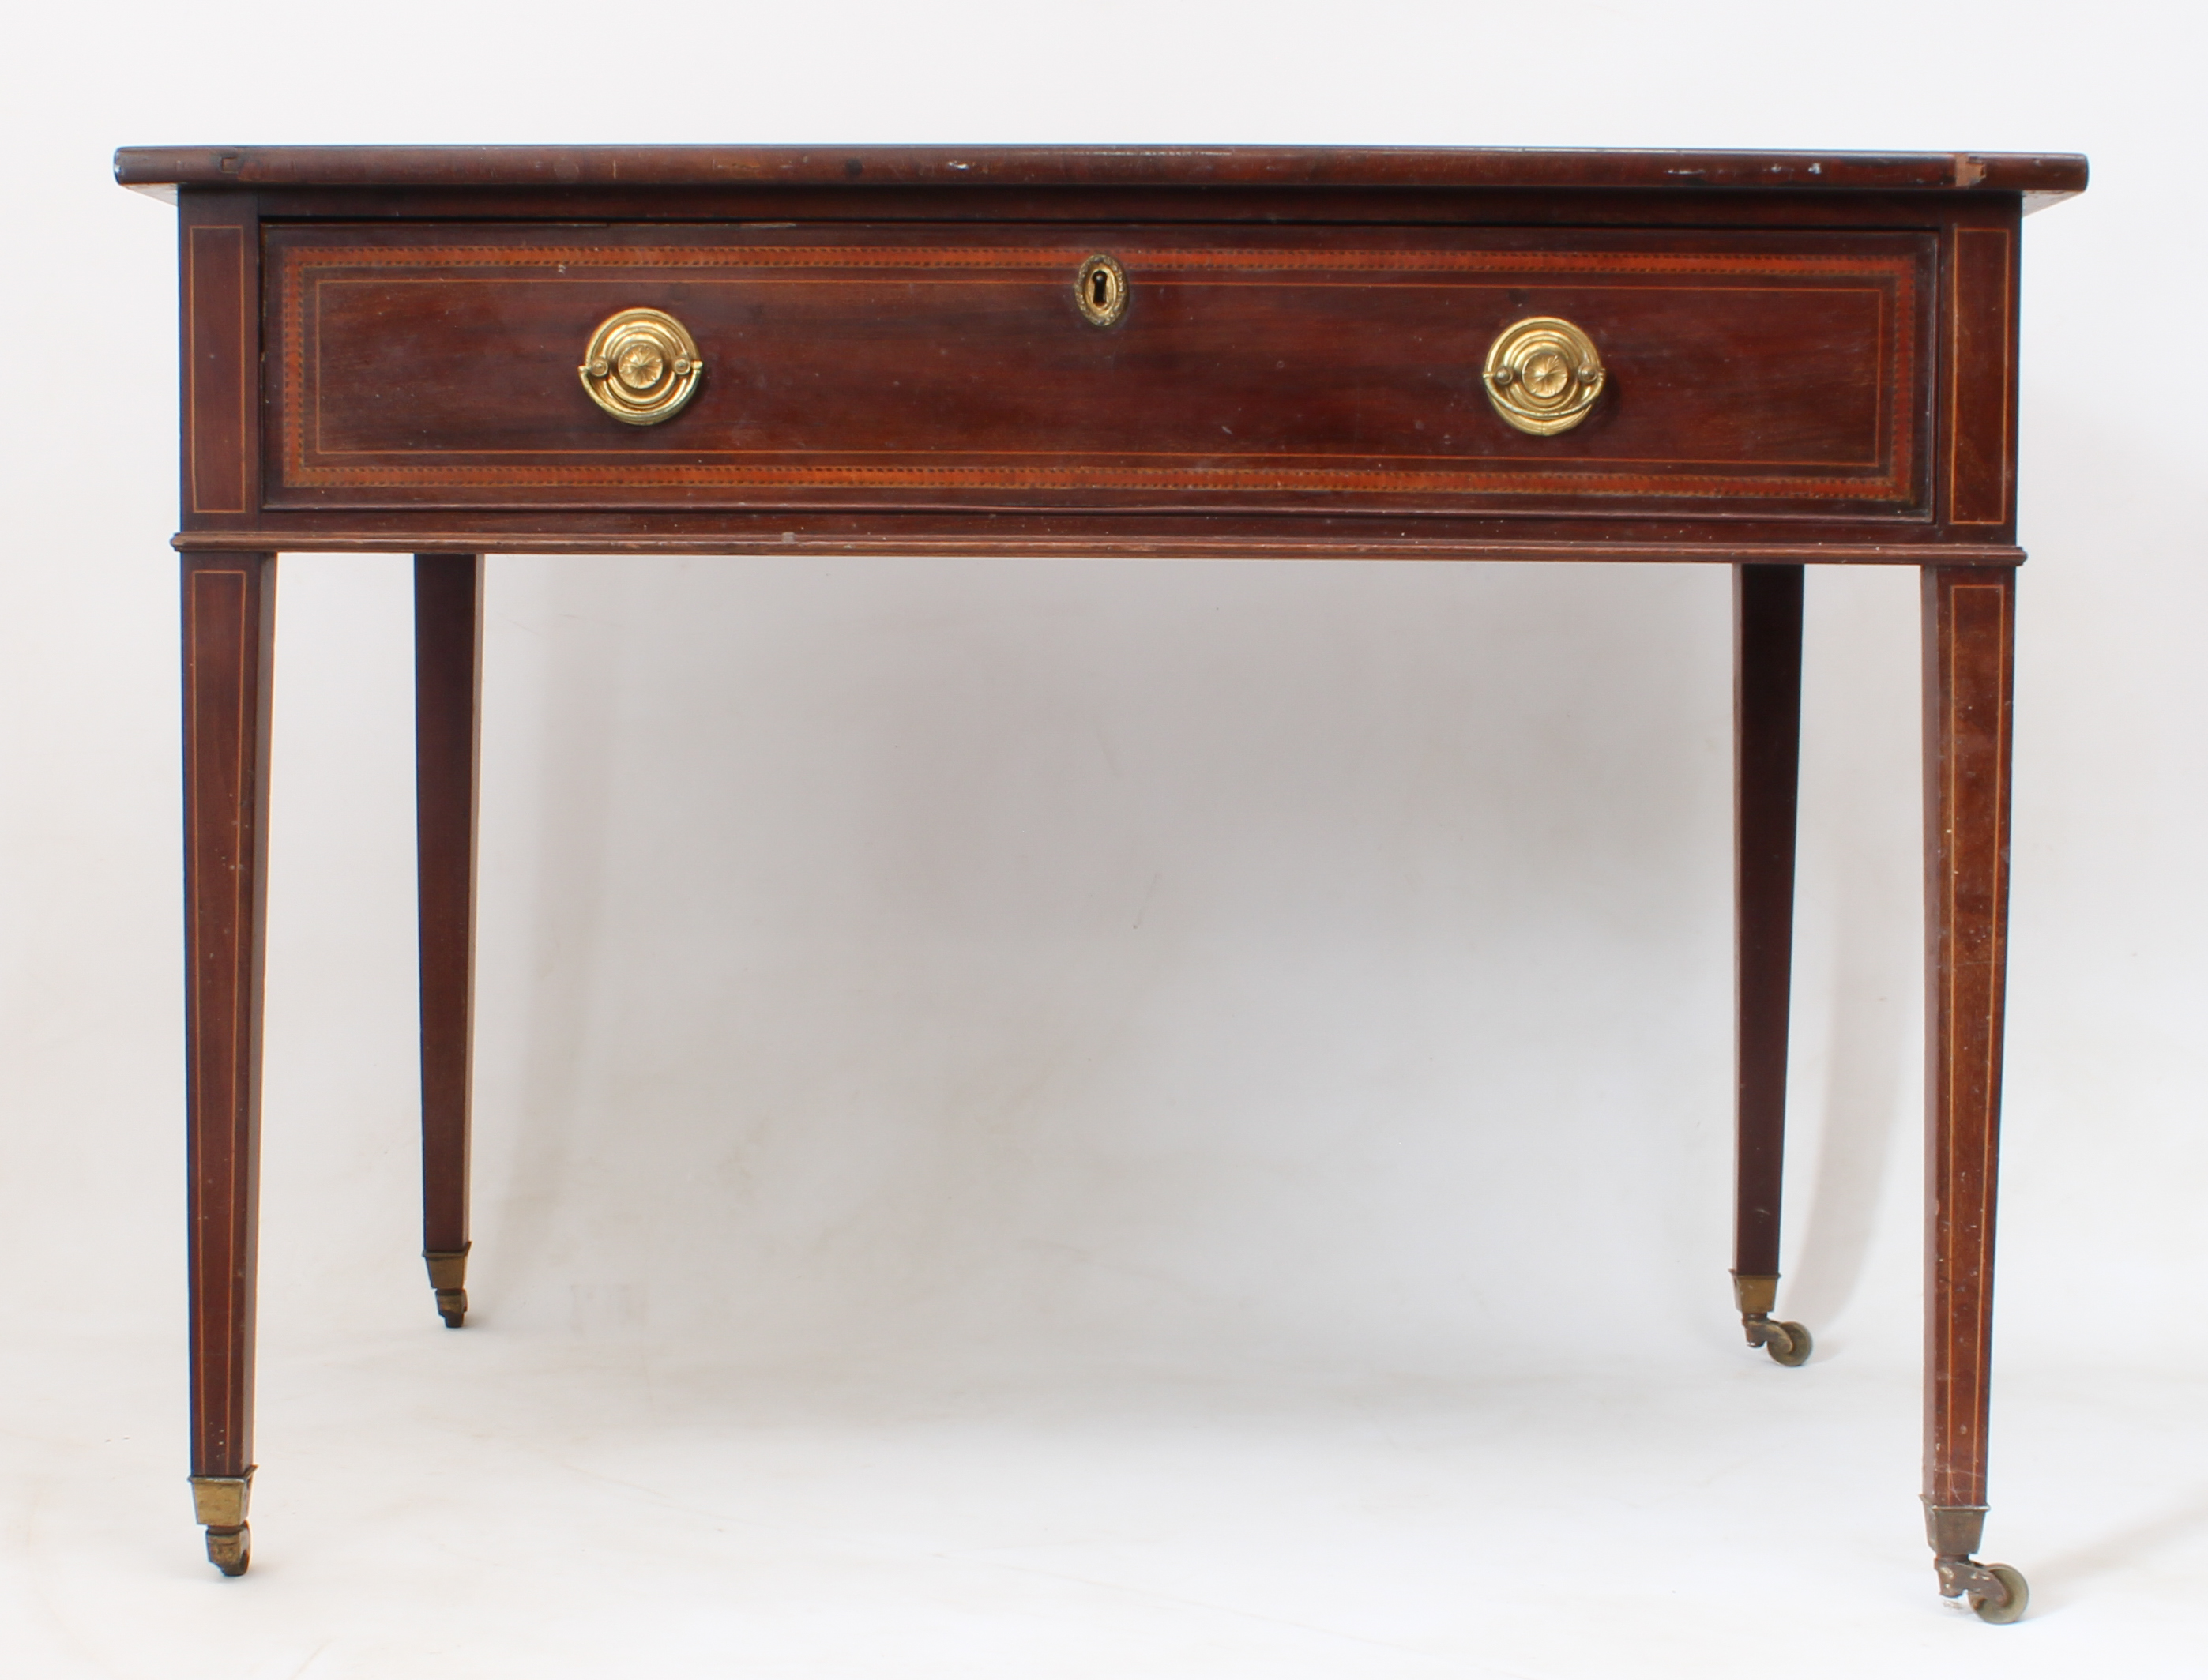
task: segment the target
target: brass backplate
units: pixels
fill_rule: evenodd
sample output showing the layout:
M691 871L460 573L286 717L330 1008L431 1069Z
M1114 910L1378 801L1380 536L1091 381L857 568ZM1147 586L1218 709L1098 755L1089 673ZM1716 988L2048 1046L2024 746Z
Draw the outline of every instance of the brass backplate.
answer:
M1510 425L1530 435L1551 435L1571 429L1584 419L1602 392L1607 376L1593 341L1576 326L1557 317L1533 317L1516 322L1497 337L1488 354L1482 378L1495 408Z
M1107 254L1090 255L1081 266L1075 285L1076 301L1083 317L1099 327L1112 327L1122 318L1127 307L1129 291L1125 273L1119 262Z
M623 310L601 323L591 338L579 374L585 389L602 410L626 424L647 427L670 419L690 401L705 368L692 335L674 317L657 309L640 307Z

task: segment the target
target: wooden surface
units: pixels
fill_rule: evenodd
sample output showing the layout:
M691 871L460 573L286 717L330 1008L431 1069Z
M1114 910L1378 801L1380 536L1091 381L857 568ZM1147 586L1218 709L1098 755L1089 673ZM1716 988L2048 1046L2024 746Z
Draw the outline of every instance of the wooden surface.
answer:
M207 188L446 186L475 189L591 184L632 191L665 186L789 185L1110 186L1324 186L1362 189L1427 187L1846 192L1913 190L2075 194L2086 186L2087 160L2073 154L1907 153L1559 149L1203 147L123 147L115 154L116 179L126 186L188 185Z
M1740 1275L1779 1275L1793 915L1804 576L1801 567L1757 565L1735 567L1735 801L1737 1128L1735 1272Z
M239 1478L252 1467L253 1383L269 740L275 557L268 553L189 555L182 560L188 1171L192 1474Z
M2082 185L2080 159L1592 153L1104 151L979 154L695 150L275 150L121 153L125 177L181 181L189 455L179 547L218 549L1175 554L1291 557L1696 559L1800 562L2013 565L2017 227L2026 195ZM662 426L629 428L594 408L573 372L597 321L640 303L673 313L697 335L708 371L687 410ZM1571 319L1595 340L1610 379L1585 423L1555 437L1516 433L1495 413L1479 375L1496 333L1543 311ZM1131 281L1126 317L1099 330L1071 307L1074 271L1095 249L1119 256Z
M469 1246L469 1164L482 621L483 561L475 555L423 554L415 560L415 665L420 1039L424 1254L461 1254Z
M1931 236L1376 229L872 225L800 231L640 223L579 229L436 223L270 229L272 507L789 507L1565 512L1593 497L1610 513L1929 513L1923 458L1935 240ZM674 314L696 339L708 369L697 396L666 423L636 428L609 419L583 392L574 369L597 322L639 303ZM1610 382L1587 420L1559 436L1528 436L1497 415L1480 378L1489 345L1527 315L1569 318L1594 338ZM1075 279L1091 251L1108 251L1126 270L1131 303L1119 324L1098 329L1075 308Z
M1927 934L1927 1204L1924 1497L1935 1508L1986 1504L1994 1250L2005 991L2015 588L2014 575L1927 568L1923 575Z

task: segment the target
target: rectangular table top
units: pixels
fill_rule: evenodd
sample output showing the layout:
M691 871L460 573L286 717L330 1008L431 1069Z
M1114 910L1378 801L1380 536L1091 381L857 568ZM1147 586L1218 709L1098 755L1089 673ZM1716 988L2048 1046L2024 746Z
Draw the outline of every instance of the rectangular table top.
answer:
M1171 186L1474 189L1983 192L2023 194L2030 209L2085 190L2088 160L2074 154L1193 146L1017 147L397 146L202 147L119 148L114 159L117 181L135 189L313 187L455 188L899 185L1131 188Z

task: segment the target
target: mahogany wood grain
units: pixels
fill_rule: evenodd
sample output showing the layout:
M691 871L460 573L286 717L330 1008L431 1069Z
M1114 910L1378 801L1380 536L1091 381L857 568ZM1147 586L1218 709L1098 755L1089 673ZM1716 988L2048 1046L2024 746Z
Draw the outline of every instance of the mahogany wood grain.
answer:
M629 222L584 229L472 224L273 226L267 233L271 507L788 507L1356 509L1411 514L1556 508L1597 498L1611 511L1923 513L1935 241L1917 235L1381 229L864 225L792 231ZM1494 412L1479 375L1489 344L1527 315L1564 315L1589 331L1610 375L1605 401L1568 435L1528 438ZM680 416L647 429L611 422L583 392L574 368L597 321L639 303L675 313L699 341L707 374ZM1127 272L1126 318L1100 332L1074 308L1073 281L1089 252L1108 249Z
M1929 567L1923 573L1928 1019L1926 1334L1924 1497L1935 1508L1985 1505L1993 1272L2006 964L2015 575Z
M860 513L780 509L767 512L507 513L457 510L357 512L345 516L265 512L249 531L186 528L171 540L181 550L232 549L248 533L289 552L411 552L465 549L486 553L964 555L1545 562L1732 563L2019 566L2025 555L2014 543L1952 541L1940 527L1893 524L1880 529L1821 523L1814 527L1727 520L1714 532L1681 537L1682 521L1605 518L1599 513L1549 519L1372 519L1323 515L1080 514L1026 510Z
M1129 185L974 187L845 183L829 185L747 184L689 187L546 186L475 189L430 185L408 188L276 187L224 191L188 185L180 196L206 195L249 205L268 223L508 219L579 224L647 220L666 223L779 223L810 226L878 222L1173 225L1479 226L1745 229L1782 227L1935 232L1977 206L1999 210L2019 202L2017 193L1909 191L1845 193L1728 188L1688 192L1602 188L1556 191L1460 186L1389 189Z
M2013 425L1989 432L1955 402L1965 372L2013 355L2013 287L1955 289L1959 237L2008 238L2026 193L2083 185L2079 159L1846 159L1578 154L1193 154L1182 150L975 159L891 149L878 171L820 174L816 153L607 152L561 173L561 152L407 153L380 180L369 153L206 152L123 156L130 180L178 159L184 217L239 227L264 327L233 343L227 383L254 392L243 513L184 505L183 541L227 548L651 548L705 553L809 543L908 552L1077 552L1546 559L1628 543L1649 559L1877 561L1923 543L1953 563L2013 563L2012 513L1953 495L1957 466L2013 452ZM1014 256L1124 240L1197 253L1215 272L1137 274L1137 308L1113 331L1074 331L1061 286L981 273L1017 309L943 314L943 278L873 269L882 307L834 307L867 291L847 273L778 274L777 309L816 333L726 322L741 354L714 358L699 399L665 429L627 429L591 411L569 367L588 322L530 315L546 283L459 305L453 267L346 278L311 336L279 269L335 240L388 261L466 229L476 246L585 242L694 259L760 240L806 252L866 242L910 255L981 241ZM1471 315L1491 291L1499 310L1616 306L1617 378L1587 425L1546 441L1512 435L1483 404ZM597 279L663 288L677 314L758 303L760 276L709 284L656 259ZM1763 276L1706 276L1667 303L1657 274L1564 273L1556 262L1705 261L1731 255L1767 264ZM1787 254L1869 267L1842 288L1767 267ZM1419 273L1419 263L1504 261L1533 262L1531 273ZM1225 270L1266 251L1297 265L1298 282ZM390 290L444 284L447 308ZM1403 272L1355 267L1380 253Z
M633 192L669 186L789 185L1024 186L1074 189L1117 185L1303 188L1326 186L1368 191L1439 186L1500 188L1547 192L1622 187L1696 195L1730 188L1827 194L1919 191L2064 195L2085 189L2087 160L2073 154L1192 146L1060 147L121 147L115 155L116 179L126 186L187 185L201 188L450 186L477 190L592 184Z
M2015 442L2014 399L2018 239L2007 225L1957 225L1948 256L1950 385L1953 393L1945 473L1948 523L1964 528L2006 527L2011 518Z
M193 195L179 217L181 326L179 355L183 422L181 429L183 501L187 518L240 522L260 506L260 428L263 399L260 386L260 230L252 203L230 195Z
M191 1464L194 1476L243 1477L251 1467L269 735L275 567L272 553L186 555L181 562L183 665Z
M1734 1271L1741 1275L1778 1275L1788 1053L1799 748L1803 571L1801 566L1744 565L1734 568L1736 832L1737 1185Z
M415 559L415 664L418 914L424 1252L430 1255L463 1255L469 1247L469 1164L482 622L483 560L472 554L421 554Z

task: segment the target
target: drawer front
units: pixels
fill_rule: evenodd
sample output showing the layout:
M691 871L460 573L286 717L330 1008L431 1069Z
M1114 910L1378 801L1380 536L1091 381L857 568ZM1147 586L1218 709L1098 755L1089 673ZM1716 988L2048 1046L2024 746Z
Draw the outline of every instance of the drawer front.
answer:
M1573 231L1499 229L603 225L568 227L424 224L273 226L267 233L267 503L275 507L1334 508L1405 513L1551 511L1923 515L1934 244L1929 236ZM705 367L689 403L663 424L629 425L600 410L578 372L596 327L621 309L662 309L689 332ZM1557 435L1532 435L1507 423L1482 376L1497 334L1535 315L1569 321L1596 346L1605 384L1582 423ZM1094 325L1076 300L1083 263L1101 253L1119 264L1127 293L1118 320Z

